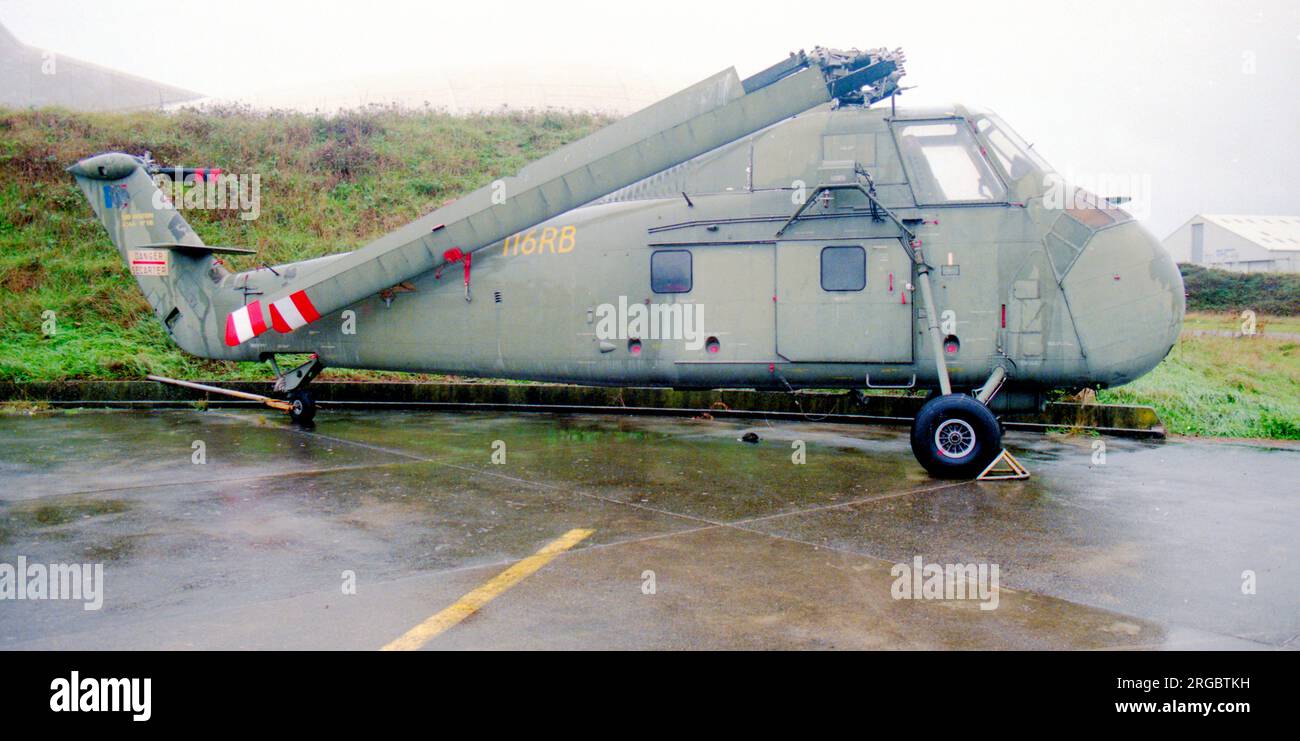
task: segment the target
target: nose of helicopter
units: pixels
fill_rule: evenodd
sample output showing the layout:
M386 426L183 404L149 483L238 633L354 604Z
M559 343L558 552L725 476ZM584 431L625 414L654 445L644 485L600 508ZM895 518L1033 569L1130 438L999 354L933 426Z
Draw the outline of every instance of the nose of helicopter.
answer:
M1120 385L1140 377L1156 366L1171 350L1181 330L1185 308L1184 286L1178 266L1152 234L1136 221L1128 221L1094 233L1064 278L1062 284L1087 362L1090 380L1104 386Z

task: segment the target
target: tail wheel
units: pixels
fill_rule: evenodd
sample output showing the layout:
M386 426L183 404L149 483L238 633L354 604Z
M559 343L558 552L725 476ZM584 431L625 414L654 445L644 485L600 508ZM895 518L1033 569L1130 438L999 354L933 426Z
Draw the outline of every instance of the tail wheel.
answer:
M934 397L923 406L914 421L911 434L911 444L915 457L929 473L938 478L973 478L981 473L1001 452L1002 429L998 421L985 405L968 396L957 394Z
M289 414L292 421L302 425L310 425L316 413L316 405L313 397L307 390L297 390L290 393L288 397L291 407Z

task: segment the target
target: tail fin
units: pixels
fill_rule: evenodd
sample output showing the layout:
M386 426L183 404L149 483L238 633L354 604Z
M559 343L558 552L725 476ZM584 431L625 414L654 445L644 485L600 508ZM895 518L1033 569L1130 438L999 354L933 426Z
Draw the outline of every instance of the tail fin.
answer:
M212 305L216 286L229 272L212 256L212 252L233 250L207 247L157 186L142 159L122 153L107 153L85 159L68 168L91 205L157 316L177 344L187 352L205 357L220 357L224 355L216 328L219 314ZM214 347L208 336L218 339Z

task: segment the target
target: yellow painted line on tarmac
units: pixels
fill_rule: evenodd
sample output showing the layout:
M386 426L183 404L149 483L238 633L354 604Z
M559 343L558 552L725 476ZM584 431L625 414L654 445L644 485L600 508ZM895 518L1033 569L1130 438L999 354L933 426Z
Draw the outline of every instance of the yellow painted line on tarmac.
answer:
M540 569L560 554L570 549L592 534L594 529L572 529L534 554L514 564L493 578L462 597L456 602L408 631L400 637L382 647L383 651L417 650L437 636L465 619L508 589Z

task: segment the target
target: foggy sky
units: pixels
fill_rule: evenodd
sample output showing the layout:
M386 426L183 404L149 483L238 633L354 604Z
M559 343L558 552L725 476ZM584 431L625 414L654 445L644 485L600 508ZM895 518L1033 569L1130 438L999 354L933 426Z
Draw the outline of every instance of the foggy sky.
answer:
M24 43L231 100L268 90L335 90L341 81L441 74L477 67L567 72L595 64L667 94L731 65L744 77L803 47L903 47L908 57L906 84L918 86L899 99L900 106L963 102L996 110L1061 172L1088 177L1110 175L1150 189L1151 209L1145 223L1161 238L1195 213L1300 214L1300 3L1284 0L1240 2L876 2L849 0L838 2L589 2L489 0L452 6L428 2L146 1L0 0L0 20Z

